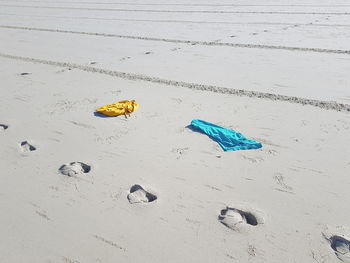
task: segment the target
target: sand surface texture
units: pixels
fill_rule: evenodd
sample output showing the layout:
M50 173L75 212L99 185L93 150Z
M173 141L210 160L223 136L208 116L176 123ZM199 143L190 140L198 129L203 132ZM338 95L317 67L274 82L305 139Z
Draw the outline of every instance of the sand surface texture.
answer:
M125 262L350 262L350 211L349 207L350 167L350 3L346 1L253 1L110 1L0 0L0 239L0 262L72 263ZM262 149L225 152L211 138L187 128L192 119L200 119L233 129L263 144ZM125 99L135 99L141 107L129 117L106 118L93 112L102 105Z

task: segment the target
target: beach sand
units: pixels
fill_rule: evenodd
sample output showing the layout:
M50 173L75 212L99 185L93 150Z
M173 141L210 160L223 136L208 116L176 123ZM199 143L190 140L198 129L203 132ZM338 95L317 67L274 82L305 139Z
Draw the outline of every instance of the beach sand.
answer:
M350 56L347 40L350 34L350 5L345 1L257 1L168 2L164 1L131 2L5 1L0 1L0 177L0 262L90 263L97 262L350 262L349 241L350 132L349 77ZM225 152L211 138L187 128L192 119L201 119L239 132L263 144L262 149ZM128 119L123 116L110 118L95 114L95 108L123 99L135 99L140 106Z

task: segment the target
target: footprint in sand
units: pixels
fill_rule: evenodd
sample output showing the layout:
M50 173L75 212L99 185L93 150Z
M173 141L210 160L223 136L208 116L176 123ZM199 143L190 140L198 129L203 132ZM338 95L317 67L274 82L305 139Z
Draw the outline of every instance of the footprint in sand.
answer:
M89 173L91 169L91 166L81 162L74 162L67 164L63 165L59 168L59 172L64 175L70 176L71 177L77 175L83 174L85 173Z
M346 262L350 262L350 241L342 237L338 236L332 236L329 240L331 244L331 248L334 250L336 255L341 261Z
M138 185L134 185L130 188L130 192L127 197L129 201L131 204L136 203L147 203L155 201L157 198L157 196L151 193L146 191L142 186Z
M177 157L177 159L180 159L181 157L182 156L186 153L188 152L189 148L187 147L183 148L175 148L171 150L172 153L176 153Z
M8 126L3 124L0 124L0 132L2 131L6 131L4 130L8 129Z
M259 220L258 219L253 213L234 208L227 207L226 209L223 209L218 217L218 220L227 227L233 230L238 230L245 225L257 226L259 224Z
M125 57L123 57L119 60L122 61L132 58L129 56Z
M276 182L279 185L283 188L289 191L292 191L293 189L293 188L285 183L285 177L280 173L276 173L276 174L273 178Z
M22 151L24 152L28 152L35 151L36 149L36 147L35 147L27 142L28 141L25 141L21 142L20 146Z

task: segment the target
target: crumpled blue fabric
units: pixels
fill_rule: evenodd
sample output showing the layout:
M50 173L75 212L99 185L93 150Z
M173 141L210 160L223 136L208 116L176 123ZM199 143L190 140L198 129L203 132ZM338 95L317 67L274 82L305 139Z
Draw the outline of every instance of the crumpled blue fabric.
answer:
M240 133L233 130L222 127L202 120L194 119L191 123L190 128L195 131L198 131L202 133L206 134L220 145L224 151L231 151L251 149L257 149L262 147L262 144L256 141L247 138Z

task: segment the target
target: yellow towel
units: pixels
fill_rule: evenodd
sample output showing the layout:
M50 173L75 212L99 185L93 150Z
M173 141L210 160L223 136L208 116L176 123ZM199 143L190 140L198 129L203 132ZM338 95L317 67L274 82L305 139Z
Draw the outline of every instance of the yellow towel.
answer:
M119 101L112 104L108 104L96 109L96 112L109 116L114 116L125 115L125 117L138 109L138 104L134 101L136 100L126 100L122 101Z

